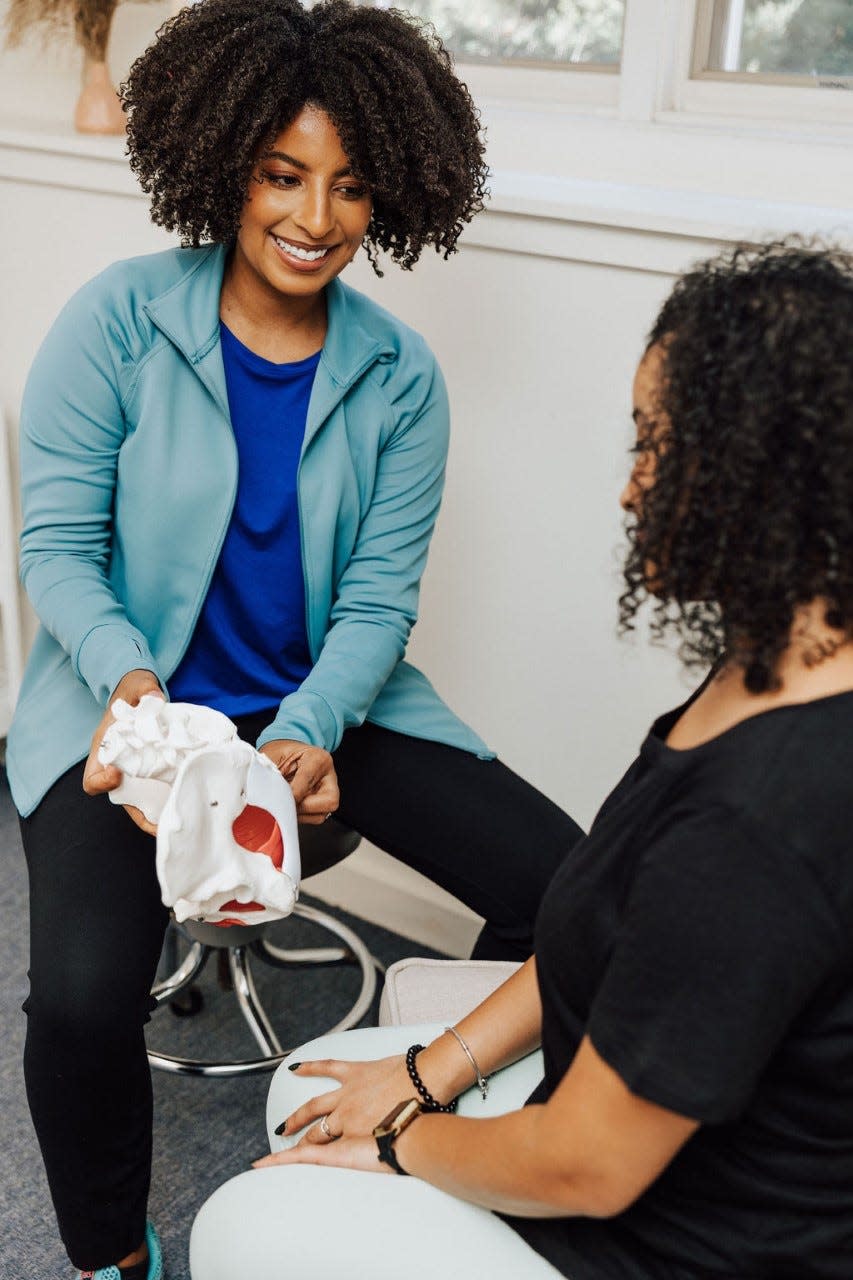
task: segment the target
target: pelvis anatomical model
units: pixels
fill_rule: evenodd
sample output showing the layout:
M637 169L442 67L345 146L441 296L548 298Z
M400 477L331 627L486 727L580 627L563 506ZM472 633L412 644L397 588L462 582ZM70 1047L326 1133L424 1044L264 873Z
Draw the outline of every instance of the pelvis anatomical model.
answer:
M112 708L115 720L104 736L99 753L100 763L116 765L124 775L120 786L109 794L113 803L136 805L157 828L156 865L163 901L180 921L192 918L220 924L257 924L289 915L299 894L300 860L295 807L290 788L269 759L238 738L234 724L218 711L190 704L168 703L156 695L145 695L135 707L117 699Z

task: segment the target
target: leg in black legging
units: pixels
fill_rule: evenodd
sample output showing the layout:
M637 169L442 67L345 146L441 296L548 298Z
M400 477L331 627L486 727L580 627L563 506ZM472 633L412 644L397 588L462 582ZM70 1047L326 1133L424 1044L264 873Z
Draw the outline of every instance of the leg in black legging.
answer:
M442 886L486 919L473 953L476 958L524 960L532 953L533 925L541 898L560 861L584 833L569 816L498 760L486 761L454 748L366 724L346 732L334 758L342 795L338 817L373 843Z
M73 1263L82 1270L106 1267L133 1251L143 1240L151 1162L152 1090L142 1029L153 1006L150 993L168 915L162 904L155 869L155 842L105 797L87 797L81 789L82 764L61 778L21 826L30 879L31 953L25 1069L28 1098L64 1243Z

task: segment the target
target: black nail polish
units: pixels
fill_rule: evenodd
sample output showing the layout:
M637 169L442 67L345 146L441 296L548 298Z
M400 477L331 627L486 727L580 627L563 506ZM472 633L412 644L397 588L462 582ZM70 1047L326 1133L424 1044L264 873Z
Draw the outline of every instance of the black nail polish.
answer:
M275 1136L281 1136L285 1132L287 1124L287 1120L286 1119L280 1123L274 1130Z
M288 1071L294 1071L301 1067L302 1063L297 1062L297 1063L288 1064Z

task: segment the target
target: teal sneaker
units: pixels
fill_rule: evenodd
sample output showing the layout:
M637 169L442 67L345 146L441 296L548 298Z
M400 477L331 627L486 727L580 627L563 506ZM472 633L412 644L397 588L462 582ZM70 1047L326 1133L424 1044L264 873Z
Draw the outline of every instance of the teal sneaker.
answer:
M145 1237L149 1255L148 1262L147 1280L163 1280L162 1248L158 1233L153 1223L149 1220L146 1224ZM112 1265L93 1271L80 1272L80 1280L122 1280L122 1275L117 1265Z

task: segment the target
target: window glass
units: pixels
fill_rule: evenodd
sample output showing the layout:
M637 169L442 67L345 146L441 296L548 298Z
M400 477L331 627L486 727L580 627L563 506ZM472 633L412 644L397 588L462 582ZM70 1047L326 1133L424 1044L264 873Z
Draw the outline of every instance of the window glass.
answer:
M823 81L853 77L853 2L849 0L715 0L710 25L710 50L705 69L714 72L735 72L771 75L804 75Z
M401 6L432 22L458 61L472 61L580 64L616 67L620 59L625 0L398 0ZM375 2L370 7L390 8L391 3Z

